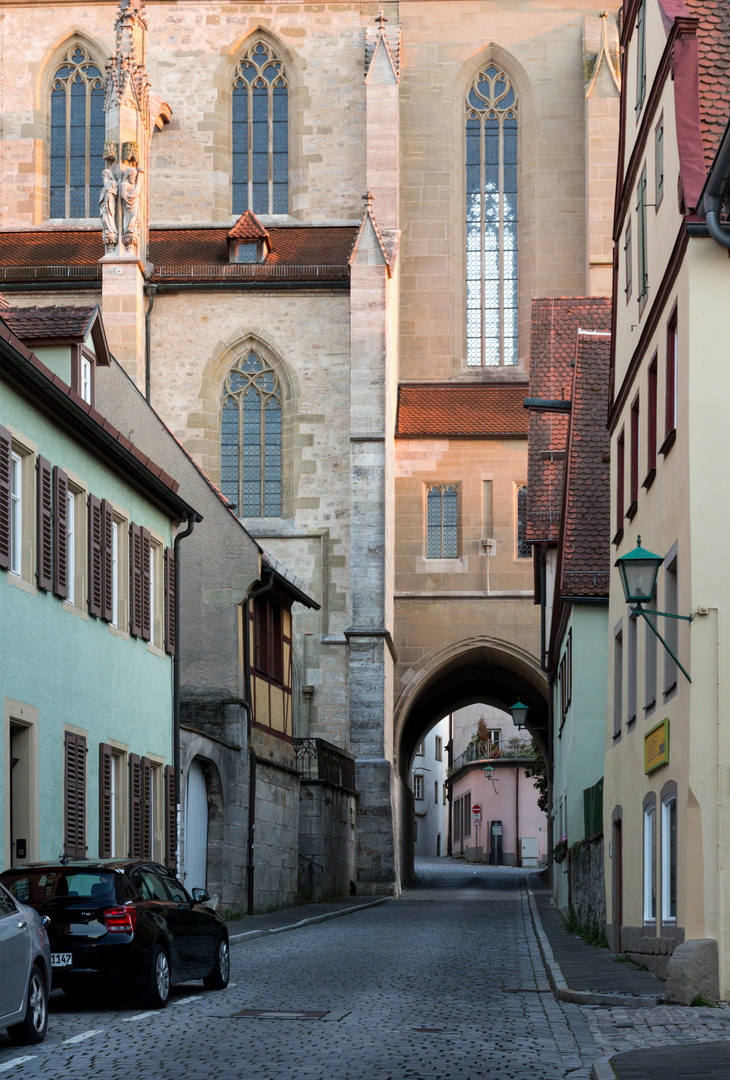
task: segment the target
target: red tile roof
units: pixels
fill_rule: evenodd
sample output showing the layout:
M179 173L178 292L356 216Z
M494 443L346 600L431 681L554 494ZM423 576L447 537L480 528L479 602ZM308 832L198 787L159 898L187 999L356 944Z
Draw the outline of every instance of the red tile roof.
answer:
M50 306L44 307L9 307L2 309L2 319L11 331L22 341L31 341L56 338L73 338L84 340L87 336L93 317L98 310L97 306Z
M610 570L610 466L608 462L610 440L606 424L610 367L610 334L578 333L572 392L572 404L570 430L565 467L565 489L560 541L560 588L563 596L608 597Z
M263 264L229 264L227 227L175 228L151 228L150 234L149 257L155 265L153 281L191 281L236 278L258 280L345 280L349 277L348 262L358 227L308 225L271 228L268 233L271 250ZM104 254L100 230L43 229L39 230L0 232L0 281L101 279L99 260Z
M535 298L532 304L530 377L529 397L569 401L571 393L578 329L610 331L611 309L610 299L605 297ZM557 542L562 499L565 455L570 414L531 411L529 416L527 538L531 542Z
M700 116L705 163L708 170L712 163L728 119L730 90L730 0L684 0L690 15L700 20L697 33L699 58Z
M528 417L524 405L527 389L527 385L441 384L405 385L400 387L395 435L403 437L527 438Z
M269 234L261 224L257 217L248 209L241 216L233 227L227 234L228 239L250 240L269 239Z

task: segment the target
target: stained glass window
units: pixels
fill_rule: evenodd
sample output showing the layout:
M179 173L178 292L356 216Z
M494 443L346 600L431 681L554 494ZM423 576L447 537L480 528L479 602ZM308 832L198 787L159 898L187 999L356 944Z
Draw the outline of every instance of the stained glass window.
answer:
M288 85L283 64L267 44L259 40L245 52L238 65L233 83L232 104L232 213L240 214L249 209L258 214L286 214L288 210Z
M275 371L252 349L236 361L225 381L222 397L221 459L221 485L224 495L236 505L239 517L275 517L281 515L281 484L282 476L281 453L281 395Z
M518 488L517 493L517 518L516 522L517 558L530 558L532 554L531 544L527 540L527 487L523 485Z
M491 64L476 76L466 98L466 194L467 366L508 366L518 364L518 249L517 245L518 105L516 93L506 74Z
M457 489L453 485L429 487L427 493L427 537L426 550L428 558L456 558L458 553L457 534L458 519L457 514Z
M50 193L50 216L56 218L81 218L93 216L97 209L98 190L101 186L105 124L104 110L105 82L102 72L83 45L75 44L69 50L55 74L51 88Z

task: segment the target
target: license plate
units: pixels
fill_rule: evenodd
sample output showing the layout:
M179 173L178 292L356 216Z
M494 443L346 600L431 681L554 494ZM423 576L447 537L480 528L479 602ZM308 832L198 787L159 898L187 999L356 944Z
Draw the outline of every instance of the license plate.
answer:
M72 954L68 953L51 953L51 959L52 967L66 967L72 965Z

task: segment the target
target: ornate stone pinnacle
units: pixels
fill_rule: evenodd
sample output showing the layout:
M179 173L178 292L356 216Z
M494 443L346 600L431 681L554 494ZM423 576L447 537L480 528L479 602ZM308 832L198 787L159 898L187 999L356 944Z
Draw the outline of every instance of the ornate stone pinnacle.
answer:
M367 204L367 208L371 210L375 197L369 190L361 197Z
M390 21L385 14L381 6L377 15L374 21L379 25L381 30L384 29L384 25Z

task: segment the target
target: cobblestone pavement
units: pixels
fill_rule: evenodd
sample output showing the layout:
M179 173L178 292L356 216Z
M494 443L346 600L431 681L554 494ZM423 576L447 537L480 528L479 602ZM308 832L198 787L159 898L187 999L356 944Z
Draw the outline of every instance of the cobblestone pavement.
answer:
M145 1013L135 1006L81 1007L58 994L53 997L48 1039L38 1047L15 1048L0 1033L0 1079L106 1080L390 1080L588 1080L592 1060L605 1053L658 1041L685 1041L701 1029L703 1039L719 1038L726 1010L620 1009L592 1009L558 1003L550 992L524 897L523 872L508 868L475 867L458 862L430 860L421 865L422 882L399 900L324 923L232 947L232 984L226 992L205 992L199 983L175 988L167 1010ZM253 1019L233 1016L239 1009L327 1010L323 1020Z
M602 1055L637 1049L664 1046L671 1044L705 1043L710 1041L730 1039L730 1007L724 1004L716 1007L699 1007L691 1008L673 1005L663 1005L647 1008L626 1008L582 1007L581 1011Z

